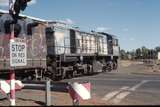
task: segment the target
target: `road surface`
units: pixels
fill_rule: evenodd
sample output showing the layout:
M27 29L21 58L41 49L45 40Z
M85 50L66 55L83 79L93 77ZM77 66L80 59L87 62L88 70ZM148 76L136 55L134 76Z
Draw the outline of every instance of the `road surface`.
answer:
M100 100L104 101L106 105L160 105L160 76L158 73L157 75L151 74L138 74L130 73L130 74L115 72L112 72L108 73L103 73L96 75L92 76L80 77L72 79L64 80L62 81L71 82L82 82L87 81L91 82L92 86L92 91L91 89L92 97L96 97L95 96L100 98Z
M97 75L78 77L77 78L61 80L64 82L91 82L92 86L91 87L91 93L92 99L88 101L86 101L80 102L80 105L160 105L160 72L152 72L152 69L147 68L143 65L139 63L135 62L123 62L119 68L117 73L116 71L97 74ZM16 93L16 105L21 106L40 106L45 105L45 93L44 91L34 90L26 90L24 89ZM51 99L52 105L72 105L72 101L71 98L68 93L62 93L52 92L51 95ZM0 106L6 106L10 104L8 99L0 99Z

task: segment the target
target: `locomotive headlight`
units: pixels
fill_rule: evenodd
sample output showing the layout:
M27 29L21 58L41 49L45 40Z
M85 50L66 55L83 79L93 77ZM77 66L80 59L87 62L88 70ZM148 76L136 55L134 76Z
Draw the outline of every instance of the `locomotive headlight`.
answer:
M4 23L5 33L7 34L11 33L11 24L15 23L14 22L13 20L6 20Z
M14 33L15 37L18 37L19 33L20 35L21 30L21 26L19 24L15 24L14 27Z

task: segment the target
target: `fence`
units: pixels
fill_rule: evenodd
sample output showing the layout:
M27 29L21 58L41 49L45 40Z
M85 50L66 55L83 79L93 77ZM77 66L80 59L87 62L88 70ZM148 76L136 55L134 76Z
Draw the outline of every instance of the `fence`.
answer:
M67 88L69 85L69 83L65 82L58 82L44 81L38 82L40 81L23 81L24 87L23 89L30 89L41 90L45 91L45 100L46 106L50 106L51 104L51 91L61 92L66 93L68 93L68 89Z
M91 98L90 91L91 84L89 82L81 83L81 84L76 82L72 83L66 82L60 82L44 81L22 81L23 85L24 85L23 89L25 89L40 90L45 91L45 102L46 106L50 106L51 104L51 91L57 92L68 93L69 93L72 99L73 105L79 105L79 100L86 100ZM2 91L2 86L1 89ZM52 104L54 103L53 101ZM9 96L9 93L8 94Z

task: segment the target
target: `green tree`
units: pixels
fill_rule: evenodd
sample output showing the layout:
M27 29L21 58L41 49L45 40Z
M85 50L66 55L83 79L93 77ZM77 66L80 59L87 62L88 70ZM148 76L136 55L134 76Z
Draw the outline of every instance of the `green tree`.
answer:
M144 46L143 45L141 49L142 53L142 57L143 59L147 59L149 53L148 48L147 48Z
M121 49L120 52L120 58L124 60L127 59L128 59L127 56L127 52L126 54L125 50Z
M142 53L140 48L137 48L135 54L136 59L141 59Z

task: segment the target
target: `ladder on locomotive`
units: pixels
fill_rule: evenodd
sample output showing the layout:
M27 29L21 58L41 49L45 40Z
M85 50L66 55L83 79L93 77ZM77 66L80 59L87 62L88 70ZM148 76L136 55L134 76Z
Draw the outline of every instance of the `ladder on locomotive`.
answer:
M62 56L58 55L56 57L56 71L59 72L60 72L62 68L61 61L61 57Z

